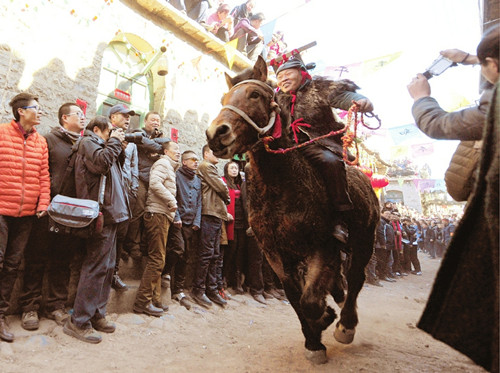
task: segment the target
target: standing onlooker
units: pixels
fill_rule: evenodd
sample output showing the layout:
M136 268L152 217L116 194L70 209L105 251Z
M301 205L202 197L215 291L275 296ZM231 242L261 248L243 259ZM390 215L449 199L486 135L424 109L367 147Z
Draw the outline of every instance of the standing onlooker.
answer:
M252 61L256 61L259 55L265 57L264 53L264 43L263 41L264 37L260 28L262 23L265 18L263 13L258 13L254 15L251 15L248 19L246 18L241 19L235 26L233 35L231 36L231 40L238 39L237 50L246 54L247 57Z
M450 242L455 230L455 226L452 221L451 222L449 218L444 218L442 219L443 227L443 236L444 246L445 250L446 250Z
M224 175L223 179L228 186L230 198L230 202L227 207L229 219L226 224L226 230L228 242L227 249L221 250L221 254L224 258L222 275L218 282L222 282L222 278L226 278L227 286L233 288L238 295L245 293L242 286L243 276L245 272L246 244L246 231L247 225L245 221L244 210L241 194L241 189L243 181L240 173L240 169L238 163L234 161L229 161L224 167ZM219 291L223 290L219 283Z
M178 161L180 156L179 147L177 143L171 141L163 144L164 154L158 161L153 164L150 174L150 183L144 217L144 221L148 242L148 255L147 262L136 297L133 308L134 312L160 317L164 311L168 310L168 306L161 304L161 274L165 265L166 247L169 229L174 219L177 208L176 193L176 172L179 167Z
M218 293L217 284L217 261L220 254L220 241L221 237L222 221L228 219L228 215L226 205L230 203L230 198L228 188L222 179L218 174L216 166L219 160L213 153L209 146L205 145L202 150L204 159L197 169L197 173L201 180L202 184L202 207L201 230L201 244L198 253L196 273L192 291L192 297L199 304L205 307L211 307L212 301L223 306L227 303Z
M171 291L172 299L176 300L187 309L191 309L191 304L184 293L184 289L192 287L195 256L199 242L199 230L201 226L201 209L202 205L201 190L201 181L196 174L198 166L198 158L193 150L187 150L182 155L182 165L176 173L176 180L177 192L176 197L178 208L176 212L173 224L170 228L167 244L167 255L164 272L171 275Z
M36 330L39 326L39 312L42 301L42 289L44 273L47 277L47 288L45 306L45 315L49 318L55 320L58 325L63 326L69 316L65 310L65 304L67 300L70 274L70 262L77 249L83 246L83 240L70 235L61 235L48 231L48 216L35 220L24 254L24 266L23 287L18 302L22 310L21 325L25 330ZM47 142L49 155L49 168L51 184L51 197L60 194L75 198L75 189L74 180L66 180L70 176L67 170L73 146L79 138L85 124L85 116L80 107L74 103L65 103L59 108L58 115L60 126L52 129L49 134L45 136Z
M424 242L424 249L428 254L430 258L434 259L436 258L435 251L434 240L435 242L435 231L429 226L427 222L424 222L422 225L423 230Z
M237 24L241 19L246 18L248 19L252 14L252 9L254 8L255 4L255 0L247 0L246 2L234 7L230 14L234 20L234 24Z
M444 249L444 239L443 226L442 221L438 221L435 228L435 248L437 257L441 258L443 257Z
M391 217L391 222L394 232L394 248L392 254L393 256L392 273L398 276L407 276L407 273L403 271L402 264L402 256L403 252L402 239L402 228L399 220L400 216L399 212L395 209L393 209Z
M9 123L0 124L0 191L0 256L0 339L10 342L14 341L14 335L10 331L5 319L5 314L10 305L10 298L17 277L18 271L30 233L34 214L39 218L45 216L50 199L50 183L47 141L36 131L35 126L39 125L42 112L36 96L26 93L20 93L13 98L9 104L12 108L14 119Z
M199 23L205 22L207 15L208 10L210 6L209 0L185 0L185 4L188 16L192 19Z
M396 280L390 277L389 264L389 258L391 254L391 250L394 245L394 232L390 223L391 214L391 210L383 209L381 218L376 230L375 249L377 260L377 270L379 279L390 282L395 282Z
M422 275L420 262L418 258L417 229L418 231L417 225L412 223L410 219L406 219L404 222L404 226L403 228L409 242L407 245L408 254L407 255L408 259L406 262L406 270L413 274ZM411 271L412 265L414 269Z
M72 315L65 324L63 331L67 334L88 343L99 343L103 339L97 331L111 333L115 331L115 325L106 320L106 308L111 288L111 284L115 266L117 229L118 225L129 218L129 207L119 157L123 150L124 133L122 129L114 130L111 134L111 125L106 117L96 116L87 126L82 139L76 143L77 153L75 164L75 176L76 194L77 198L91 199L99 202L102 184L105 184L103 200L101 208L104 220L102 230L94 233L91 237L86 240L86 252L82 266Z
M233 20L229 13L230 7L226 4L221 4L215 12L208 17L206 22L208 27L210 27L210 32L217 36L220 39L225 42L229 42L231 36L233 32Z
M138 162L138 184L137 197L132 208L132 217L129 221L128 229L123 247L123 250L131 256L135 260L142 260L143 253L147 252L145 240L141 239L143 235L143 218L149 184L150 171L152 166L164 152L161 144L171 139L164 138L160 128L161 122L161 118L158 112L151 111L146 114L143 129L137 131L142 134L142 143L137 144Z
M137 147L135 143L131 143L123 142L125 158L122 169L124 181L130 207L133 211L139 187L138 156ZM116 256L116 264L115 271L112 282L112 287L116 290L127 290L127 285L120 279L118 272L119 264L130 220L128 219L119 224L117 233ZM135 112L123 104L116 104L109 110L109 116L113 129L119 128L127 132L130 122L130 117L135 115Z

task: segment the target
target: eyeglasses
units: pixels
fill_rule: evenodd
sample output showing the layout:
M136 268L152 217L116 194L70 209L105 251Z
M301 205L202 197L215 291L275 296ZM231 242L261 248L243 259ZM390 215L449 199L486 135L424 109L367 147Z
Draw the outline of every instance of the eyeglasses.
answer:
M31 105L33 106L25 106L20 108L25 109L35 109L35 111L42 111L42 108L40 106L36 105Z
M190 161L198 162L199 160L199 159L195 157L190 157L192 158L187 158L184 160L192 160Z
M82 113L84 112L76 112L67 114L65 115L69 116L76 115L80 118L84 118L85 116L86 115Z

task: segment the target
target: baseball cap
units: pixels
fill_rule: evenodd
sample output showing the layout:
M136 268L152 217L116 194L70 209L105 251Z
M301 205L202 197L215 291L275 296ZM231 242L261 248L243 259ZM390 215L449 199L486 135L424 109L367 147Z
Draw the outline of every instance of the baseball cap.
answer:
M109 114L109 118L113 114L119 113L124 114L135 115L135 111L132 110L127 107L126 105L122 104L116 104L110 109Z

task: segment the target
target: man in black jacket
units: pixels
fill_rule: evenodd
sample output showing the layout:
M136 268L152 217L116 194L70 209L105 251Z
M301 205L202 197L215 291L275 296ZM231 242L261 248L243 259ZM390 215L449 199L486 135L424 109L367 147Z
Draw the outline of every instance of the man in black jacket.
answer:
M105 183L103 202L101 208L104 220L102 230L94 233L92 237L86 240L86 253L83 263L72 315L65 324L63 331L67 334L88 343L99 343L103 338L95 330L107 333L113 333L116 328L114 324L106 320L106 306L111 288L111 283L115 267L117 228L118 224L128 219L130 214L128 200L119 158L123 150L124 133L122 129L116 129L110 134L111 125L106 117L98 116L87 125L83 138L75 146L78 150L75 166L75 176L76 194L78 198L90 199L98 201L101 185Z
M21 326L27 330L36 330L39 326L39 311L41 306L43 277L47 273L47 298L45 302L45 316L56 321L57 325L64 325L69 315L65 312L65 304L67 300L70 271L70 261L77 248L82 246L83 241L73 236L59 235L48 231L48 215L34 221L32 229L24 255L25 264L24 269L23 286L19 299L19 305L22 309ZM74 183L65 181L65 176L73 145L79 139L85 123L85 116L80 107L74 103L65 103L59 108L58 115L60 126L53 128L46 138L49 154L49 169L51 181L51 198L58 194L66 195L71 197L75 197Z
M385 208L382 212L382 216L376 232L375 248L377 257L377 265L378 277L382 280L390 282L395 282L396 280L390 277L389 262L391 251L394 247L394 231L391 222L391 211Z

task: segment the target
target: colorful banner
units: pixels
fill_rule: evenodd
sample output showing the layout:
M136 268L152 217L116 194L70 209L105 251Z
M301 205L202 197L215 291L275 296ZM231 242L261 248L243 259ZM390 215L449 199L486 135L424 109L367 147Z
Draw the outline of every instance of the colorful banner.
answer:
M236 49L238 41L238 39L235 39L231 41L225 44L224 43L224 47L228 64L229 69L232 69L236 53Z
M411 153L413 158L417 157L426 156L430 155L434 153L434 148L433 143L426 143L424 144L419 144L411 145Z
M409 140L414 140L422 135L420 131L416 125L411 124L401 126L389 128L389 132L392 139L395 145L399 145Z
M435 188L436 180L434 179L414 179L413 181L418 191L421 192L428 191Z
M391 160L407 157L409 148L407 147L409 146L394 146L392 147L391 148Z
M264 44L267 45L272 39L273 34L275 27L277 18L273 20L260 27L260 29L264 37Z

